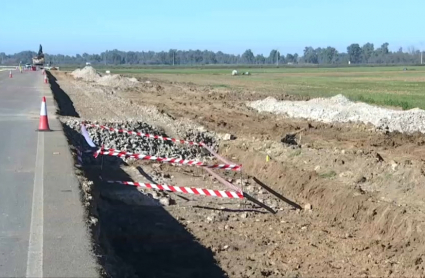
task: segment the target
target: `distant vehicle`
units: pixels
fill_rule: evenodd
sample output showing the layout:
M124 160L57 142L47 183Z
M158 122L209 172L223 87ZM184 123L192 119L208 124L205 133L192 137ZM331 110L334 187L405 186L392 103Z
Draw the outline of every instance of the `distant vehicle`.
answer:
M86 62L86 66L90 66L92 64L90 62Z
M31 68L31 64L27 63L26 65L25 63L25 68Z
M38 55L36 57L32 58L33 67L34 66L39 66L41 69L44 65L44 61L45 63L44 56L42 49L42 45L40 45L39 48Z

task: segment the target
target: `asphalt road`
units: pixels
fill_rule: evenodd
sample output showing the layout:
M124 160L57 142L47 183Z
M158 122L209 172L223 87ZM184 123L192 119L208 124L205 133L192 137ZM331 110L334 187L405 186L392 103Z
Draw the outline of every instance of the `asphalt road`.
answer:
M83 212L78 195L78 184L73 174L72 165L67 145L57 120L51 120L51 129L55 128L56 132L40 133L35 131L38 127L41 98L45 94L48 98L50 114L54 109L51 102L53 102L48 85L43 83L43 77L40 71L34 72L26 72L12 71L13 78L9 78L9 71L0 71L0 277L97 277L95 261L91 255L88 237L84 224Z

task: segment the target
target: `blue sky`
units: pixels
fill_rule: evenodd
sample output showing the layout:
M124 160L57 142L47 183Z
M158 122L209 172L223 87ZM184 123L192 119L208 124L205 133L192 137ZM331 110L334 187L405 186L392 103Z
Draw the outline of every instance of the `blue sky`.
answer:
M19 1L3 0L0 6L0 52L13 53L23 50L38 51L38 44L42 43L44 52L54 54L99 53L107 49L132 50L136 51L180 49L206 49L238 54L249 48L256 54L261 53L268 55L271 49L278 49L283 53L301 53L305 46L322 47L333 46L344 53L348 45L354 42L361 44L372 42L377 47L388 41L391 50L412 46L425 48L425 0L357 0L353 1L343 0L265 0L261 1L245 0L177 0L173 1L165 0L148 1L142 0L72 0L23 0Z

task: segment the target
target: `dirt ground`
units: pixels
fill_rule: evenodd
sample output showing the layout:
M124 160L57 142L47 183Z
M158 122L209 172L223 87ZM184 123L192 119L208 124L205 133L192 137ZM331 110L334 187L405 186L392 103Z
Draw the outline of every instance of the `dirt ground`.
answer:
M243 175L241 181L239 174L228 174L227 178L233 182L243 183L246 192L277 212L272 214L248 201L200 197L191 195L168 193L173 201L166 207L142 197L135 188L121 185L106 185L97 178L101 174L98 165L78 172L93 184L89 220L95 222L94 237L98 254L106 276L123 277L422 277L425 270L425 241L422 233L424 229L425 136L420 134L408 135L378 132L369 126L353 124L327 124L290 119L268 114L260 114L244 105L248 101L265 98L268 94L243 90L233 91L227 88L198 87L182 83L157 80L124 90L96 85L73 79L70 74L55 71L49 79L63 120L70 119L111 121L142 118L162 127L174 137L180 132L170 127L170 118L177 122L186 121L202 125L208 130L235 135L235 140L221 142L218 153L243 164ZM167 177L167 184L226 190L201 169L134 162L106 170L111 179L149 181L153 175ZM156 107L160 116L147 117L146 106ZM276 97L283 100L297 100L294 96L281 94ZM295 133L294 140L280 142L283 137ZM273 195L259 184L265 184L278 194Z

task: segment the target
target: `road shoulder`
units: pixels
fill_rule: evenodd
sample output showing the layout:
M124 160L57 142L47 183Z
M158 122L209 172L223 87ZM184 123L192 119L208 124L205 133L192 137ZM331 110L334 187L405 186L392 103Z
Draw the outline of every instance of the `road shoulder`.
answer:
M80 186L75 174L72 157L70 153L68 144L59 120L52 114L56 109L52 95L46 95L48 106L50 128L55 131L45 133L44 162L44 252L44 262L43 273L45 277L99 277L99 267L93 254L89 231L85 219L85 212L80 197Z

